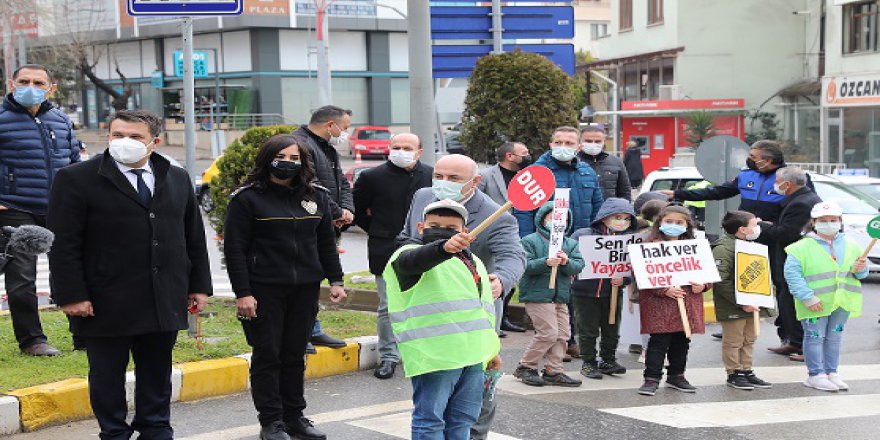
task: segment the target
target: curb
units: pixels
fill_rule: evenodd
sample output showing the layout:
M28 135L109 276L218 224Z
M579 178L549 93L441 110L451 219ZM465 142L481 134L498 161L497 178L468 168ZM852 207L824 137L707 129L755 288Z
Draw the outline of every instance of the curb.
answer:
M11 391L5 396L0 395L0 435L8 435L23 431L32 431L49 426L92 417L87 379L68 379L62 381ZM189 401L243 392L250 388L249 375L250 353L233 357L178 364L172 368L172 402ZM366 336L350 339L346 347L338 349L317 346L317 354L307 356L305 378L310 379L343 374L375 368L378 362L377 349L378 336ZM126 374L126 398L130 409L134 407L134 375L131 371Z

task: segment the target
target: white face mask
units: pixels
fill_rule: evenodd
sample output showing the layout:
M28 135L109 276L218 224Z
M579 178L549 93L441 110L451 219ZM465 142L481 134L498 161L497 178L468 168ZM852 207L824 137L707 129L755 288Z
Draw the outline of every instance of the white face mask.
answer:
M340 131L339 136L333 136L331 131L331 135L328 141L329 144L335 146L341 146L347 143L348 139L350 135L347 131L343 131L338 125L334 124Z
M832 236L836 236L840 230L841 226L841 222L816 222L814 228L819 235Z
M399 150L390 150L389 152L388 159L391 163L401 168L407 168L413 165L416 161L415 157L416 153L415 151Z
M109 144L109 151L114 160L125 165L133 164L141 160L149 154L148 147L154 143L147 144L128 137L111 140Z
M761 233L761 229L760 225L756 225L754 229L753 229L751 233L745 235L745 239L749 241L753 241L757 239L760 235Z
M591 156L595 156L601 153L604 149L603 144L599 143L584 142L581 144L581 148L584 153Z

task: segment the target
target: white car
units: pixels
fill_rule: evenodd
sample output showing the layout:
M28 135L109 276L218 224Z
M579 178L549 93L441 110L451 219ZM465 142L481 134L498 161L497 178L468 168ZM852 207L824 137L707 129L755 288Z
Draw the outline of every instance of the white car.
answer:
M832 176L809 173L817 193L823 201L833 201L840 205L843 211L844 231L865 250L872 239L866 233L866 224L880 213L880 201L861 191L851 188L852 185ZM646 178L641 190L642 193L650 191L686 189L692 183L702 181L702 176L695 167L686 167L668 168L664 167L649 174ZM880 246L875 246L869 254L869 271L880 273ZM861 179L871 179L862 177Z
M861 176L833 176L833 177L849 186L865 193L875 199L880 200L880 178L867 177Z

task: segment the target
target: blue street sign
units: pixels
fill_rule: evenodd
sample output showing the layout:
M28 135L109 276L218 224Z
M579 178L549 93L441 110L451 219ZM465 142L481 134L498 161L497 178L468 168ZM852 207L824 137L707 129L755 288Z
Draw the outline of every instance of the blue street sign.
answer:
M208 78L208 59L207 52L203 51L193 51L193 72L195 78ZM183 75L183 51L178 50L174 52L175 76L182 77Z
M178 16L183 17L188 16L241 15L243 10L243 0L127 0L127 10L129 15L134 16Z
M159 89L164 87L164 71L158 70L151 73L151 84L153 88ZM182 65L182 60L181 63Z
M502 10L503 39L570 39L574 37L574 10L572 6L504 6ZM440 6L431 8L431 18L432 40L487 40L492 39L491 7L453 7Z
M433 78L462 78L469 77L478 59L492 52L492 45L434 45L432 48ZM574 46L570 44L525 44L519 45L512 44L503 46L503 51L508 52L520 49L525 52L537 53L549 59L571 76L575 74L575 59Z

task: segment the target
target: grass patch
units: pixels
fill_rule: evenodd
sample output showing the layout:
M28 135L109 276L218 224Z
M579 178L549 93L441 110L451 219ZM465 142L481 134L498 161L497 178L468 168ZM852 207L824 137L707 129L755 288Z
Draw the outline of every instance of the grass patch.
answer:
M352 283L352 276L370 276L371 274L367 269L362 271L352 272L344 275L345 288L350 288L366 290L377 290L375 282L367 283ZM326 279L323 283L324 285L328 285Z
M0 394L15 389L76 377L85 378L89 369L85 352L73 352L71 338L66 317L58 310L40 312L43 328L51 344L65 353L61 356L50 358L38 358L21 354L13 334L10 315L0 316ZM239 323L235 316L234 300L230 298L210 298L206 312L214 312L213 316L201 318L202 336L211 340L203 345L203 350L198 352L196 341L188 337L186 331L180 332L173 354L174 363L227 357L250 352ZM375 315L363 312L340 310L322 310L319 315L325 332L337 338L344 338L375 334Z

